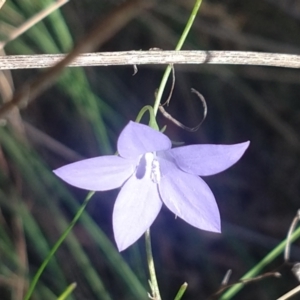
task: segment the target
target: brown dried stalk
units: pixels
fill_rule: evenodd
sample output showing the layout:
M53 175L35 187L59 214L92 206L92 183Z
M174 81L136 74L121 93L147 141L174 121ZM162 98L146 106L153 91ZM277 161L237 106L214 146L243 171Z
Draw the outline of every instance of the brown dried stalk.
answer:
M69 1L70 0L57 0L57 1L35 15L13 31L11 33L5 41L1 41L0 44L0 49L3 49L7 43L13 40L25 32L50 14ZM0 0L0 9L2 5L3 5Z
M73 50L54 66L30 82L26 84L19 90L15 94L11 100L0 107L0 117L2 117L10 112L15 107L24 107L48 87L52 85L54 81L64 68L70 64L80 53L92 51L101 45L111 37L126 24L141 12L141 10L148 7L153 4L154 1L128 0L117 8L112 13L108 14L106 18L102 20L75 46Z

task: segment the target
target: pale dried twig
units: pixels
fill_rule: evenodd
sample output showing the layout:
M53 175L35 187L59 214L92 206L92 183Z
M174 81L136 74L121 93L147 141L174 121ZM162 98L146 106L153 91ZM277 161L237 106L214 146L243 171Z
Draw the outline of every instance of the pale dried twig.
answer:
M6 0L0 0L0 10L4 4Z
M30 28L39 22L50 14L57 9L69 1L70 0L57 0L56 2L52 4L48 7L36 14L31 18L29 19L19 27L14 30L8 37L5 41L1 41L0 44L0 49L3 49L7 43L13 40L25 32ZM1 7L1 0L0 1L0 9Z
M295 294L300 292L300 285L297 286L297 287L291 290L290 291L279 298L276 300L285 300L295 295Z
M221 283L221 286L225 286L228 285L229 280L232 273L232 271L230 268L226 273Z
M291 224L287 235L287 239L284 255L284 261L287 262L290 260L290 256L291 240L292 233L293 233L300 219L300 209L299 209Z
M209 297L208 299L214 299L222 293L227 289L233 286L241 283L243 284L247 284L262 280L266 278L272 277L279 278L281 277L281 274L278 272L266 272L265 274L259 275L255 277L246 279L242 279L232 284L226 285L224 285L222 284L218 291Z
M200 51L196 50L190 51L129 51L90 53L78 54L76 58L69 60L65 66L73 67L98 66L129 65L166 64L217 64L240 65L245 65L268 66L290 68L300 68L300 55L294 54L287 54L260 52L240 51ZM65 59L67 55L61 54L42 54L40 55L13 55L0 58L0 70L9 69L19 69L42 68L50 67L58 63L61 59Z

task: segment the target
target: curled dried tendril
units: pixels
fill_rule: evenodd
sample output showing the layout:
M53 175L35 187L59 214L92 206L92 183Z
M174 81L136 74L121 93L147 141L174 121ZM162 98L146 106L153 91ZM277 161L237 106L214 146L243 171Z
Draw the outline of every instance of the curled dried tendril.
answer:
M196 90L192 88L191 91L191 92L196 94L201 101L203 106L204 112L203 110L203 115L202 119L197 126L193 127L189 127L183 124L173 117L164 109L163 105L160 105L159 108L160 112L162 113L164 117L168 119L176 125L181 128L187 131L192 132L196 132L200 127L204 121L207 115L207 105L204 96ZM170 100L168 100L164 103L166 104L170 103L168 101Z

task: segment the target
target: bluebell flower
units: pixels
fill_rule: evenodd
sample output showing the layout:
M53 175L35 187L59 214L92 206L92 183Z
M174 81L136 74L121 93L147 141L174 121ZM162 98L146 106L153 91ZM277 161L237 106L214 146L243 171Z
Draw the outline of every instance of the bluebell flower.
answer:
M117 246L120 252L133 244L152 224L160 211L163 204L176 215L191 225L200 229L215 232L220 232L220 214L213 193L200 176L206 176L218 173L228 168L237 162L248 147L249 142L230 145L192 145L179 147L171 149L171 141L166 135L145 125L130 121L120 134L117 144L118 155L111 155L92 158L69 164L54 171L56 175L71 185L84 189L94 191L105 191L121 187L113 209L113 230Z

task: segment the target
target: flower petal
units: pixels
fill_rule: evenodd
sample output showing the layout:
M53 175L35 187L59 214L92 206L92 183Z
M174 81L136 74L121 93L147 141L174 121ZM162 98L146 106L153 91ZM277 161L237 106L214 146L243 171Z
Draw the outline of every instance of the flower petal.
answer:
M95 191L102 191L114 189L120 187L134 172L136 165L136 160L128 160L114 155L112 156L105 156L88 159L69 164L53 171L56 175L71 185L84 189Z
M191 225L203 230L216 232L220 232L220 220L219 211L214 196L206 183L202 179L197 176L186 173L177 168L177 166L173 163L164 159L160 159L160 164L162 173L162 177L159 186L159 191L162 199L166 206L177 216L181 218Z
M160 211L162 204L158 191L157 185L149 178L137 179L134 174L123 186L117 198L113 212L113 226L114 234L118 249L120 251L124 250L136 241L151 225Z
M175 160L179 168L188 173L202 176L206 176L215 174L223 171L230 167L238 161L244 153L248 147L250 142L248 141L243 143L231 145L193 145L180 147L172 149L169 151Z
M117 146L118 152L122 157L127 158L134 158L140 155L148 152L152 152L169 149L171 148L171 142L169 138L161 132L157 131L146 125L130 121L126 127L124 128L119 137Z

